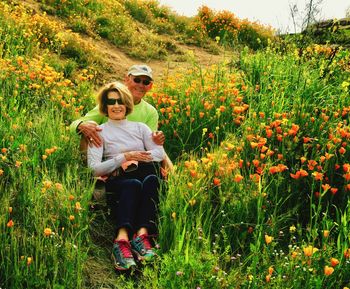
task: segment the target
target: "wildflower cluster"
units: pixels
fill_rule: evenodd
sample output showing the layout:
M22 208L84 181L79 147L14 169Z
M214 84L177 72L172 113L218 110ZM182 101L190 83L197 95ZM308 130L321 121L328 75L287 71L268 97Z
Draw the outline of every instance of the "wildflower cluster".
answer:
M225 45L232 46L238 42L249 46L254 49L258 49L267 45L267 40L273 38L274 32L271 27L265 26L257 22L251 22L246 19L242 20L236 17L232 12L226 11L222 11L216 12L206 6L202 6L198 12L197 18L198 24L196 29L205 33L211 38Z
M195 148L199 150L211 145L218 144L222 140L227 132L231 132L238 128L243 121L245 120L249 105L244 102L244 97L242 93L246 88L239 74L233 74L228 78L224 77L218 80L216 77L217 68L213 66L203 70L193 69L175 74L167 80L166 87L155 88L156 91L152 94L150 100L160 113L160 129L164 131L168 137L166 145L172 156L177 156L180 152ZM225 75L227 68L223 67L221 73ZM178 91L184 91L179 94Z

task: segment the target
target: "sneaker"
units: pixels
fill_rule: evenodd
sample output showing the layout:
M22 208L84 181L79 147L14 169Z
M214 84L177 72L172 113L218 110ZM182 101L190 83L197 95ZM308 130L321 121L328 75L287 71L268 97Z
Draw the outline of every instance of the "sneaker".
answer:
M131 241L131 246L133 251L137 256L139 261L146 260L144 261L149 261L153 259L157 255L152 247L149 239L149 235L145 234L137 236Z
M114 243L112 251L112 258L114 261L114 266L116 270L127 270L131 268L136 266L131 250L131 247L129 241L125 240L119 240Z

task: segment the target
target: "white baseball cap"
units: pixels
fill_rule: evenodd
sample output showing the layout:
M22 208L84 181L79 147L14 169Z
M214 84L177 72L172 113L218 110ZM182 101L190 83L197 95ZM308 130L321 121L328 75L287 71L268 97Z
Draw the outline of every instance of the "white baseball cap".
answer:
M141 75L148 76L153 81L152 70L149 66L144 64L139 64L141 65L135 65L131 66L128 70L128 75L139 76L143 76Z

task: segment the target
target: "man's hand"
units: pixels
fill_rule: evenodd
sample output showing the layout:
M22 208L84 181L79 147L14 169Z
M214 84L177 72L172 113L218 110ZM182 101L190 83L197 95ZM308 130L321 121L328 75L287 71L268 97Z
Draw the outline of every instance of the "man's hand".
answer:
M163 132L161 131L157 131L152 133L152 138L155 144L159 145L163 145L165 141L165 136Z
M78 127L79 132L83 134L87 141L88 141L89 145L93 145L99 147L102 145L102 140L99 135L98 132L102 130L96 123L88 122L84 123L81 123Z
M132 152L128 152L124 153L125 158L127 161L136 160L136 161L149 162L153 159L150 152L144 151L130 151Z

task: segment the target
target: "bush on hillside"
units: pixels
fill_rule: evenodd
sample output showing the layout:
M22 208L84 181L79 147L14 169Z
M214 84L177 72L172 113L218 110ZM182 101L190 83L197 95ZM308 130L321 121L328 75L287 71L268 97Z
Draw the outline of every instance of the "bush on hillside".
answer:
M273 37L273 31L271 27L264 26L254 22L254 23L247 20L241 20L235 16L232 12L226 11L222 11L216 12L206 6L203 6L199 9L197 17L198 23L197 30L201 31L212 39L217 41L221 44L227 46L232 47L237 43L246 45L255 50L267 46L267 40Z

